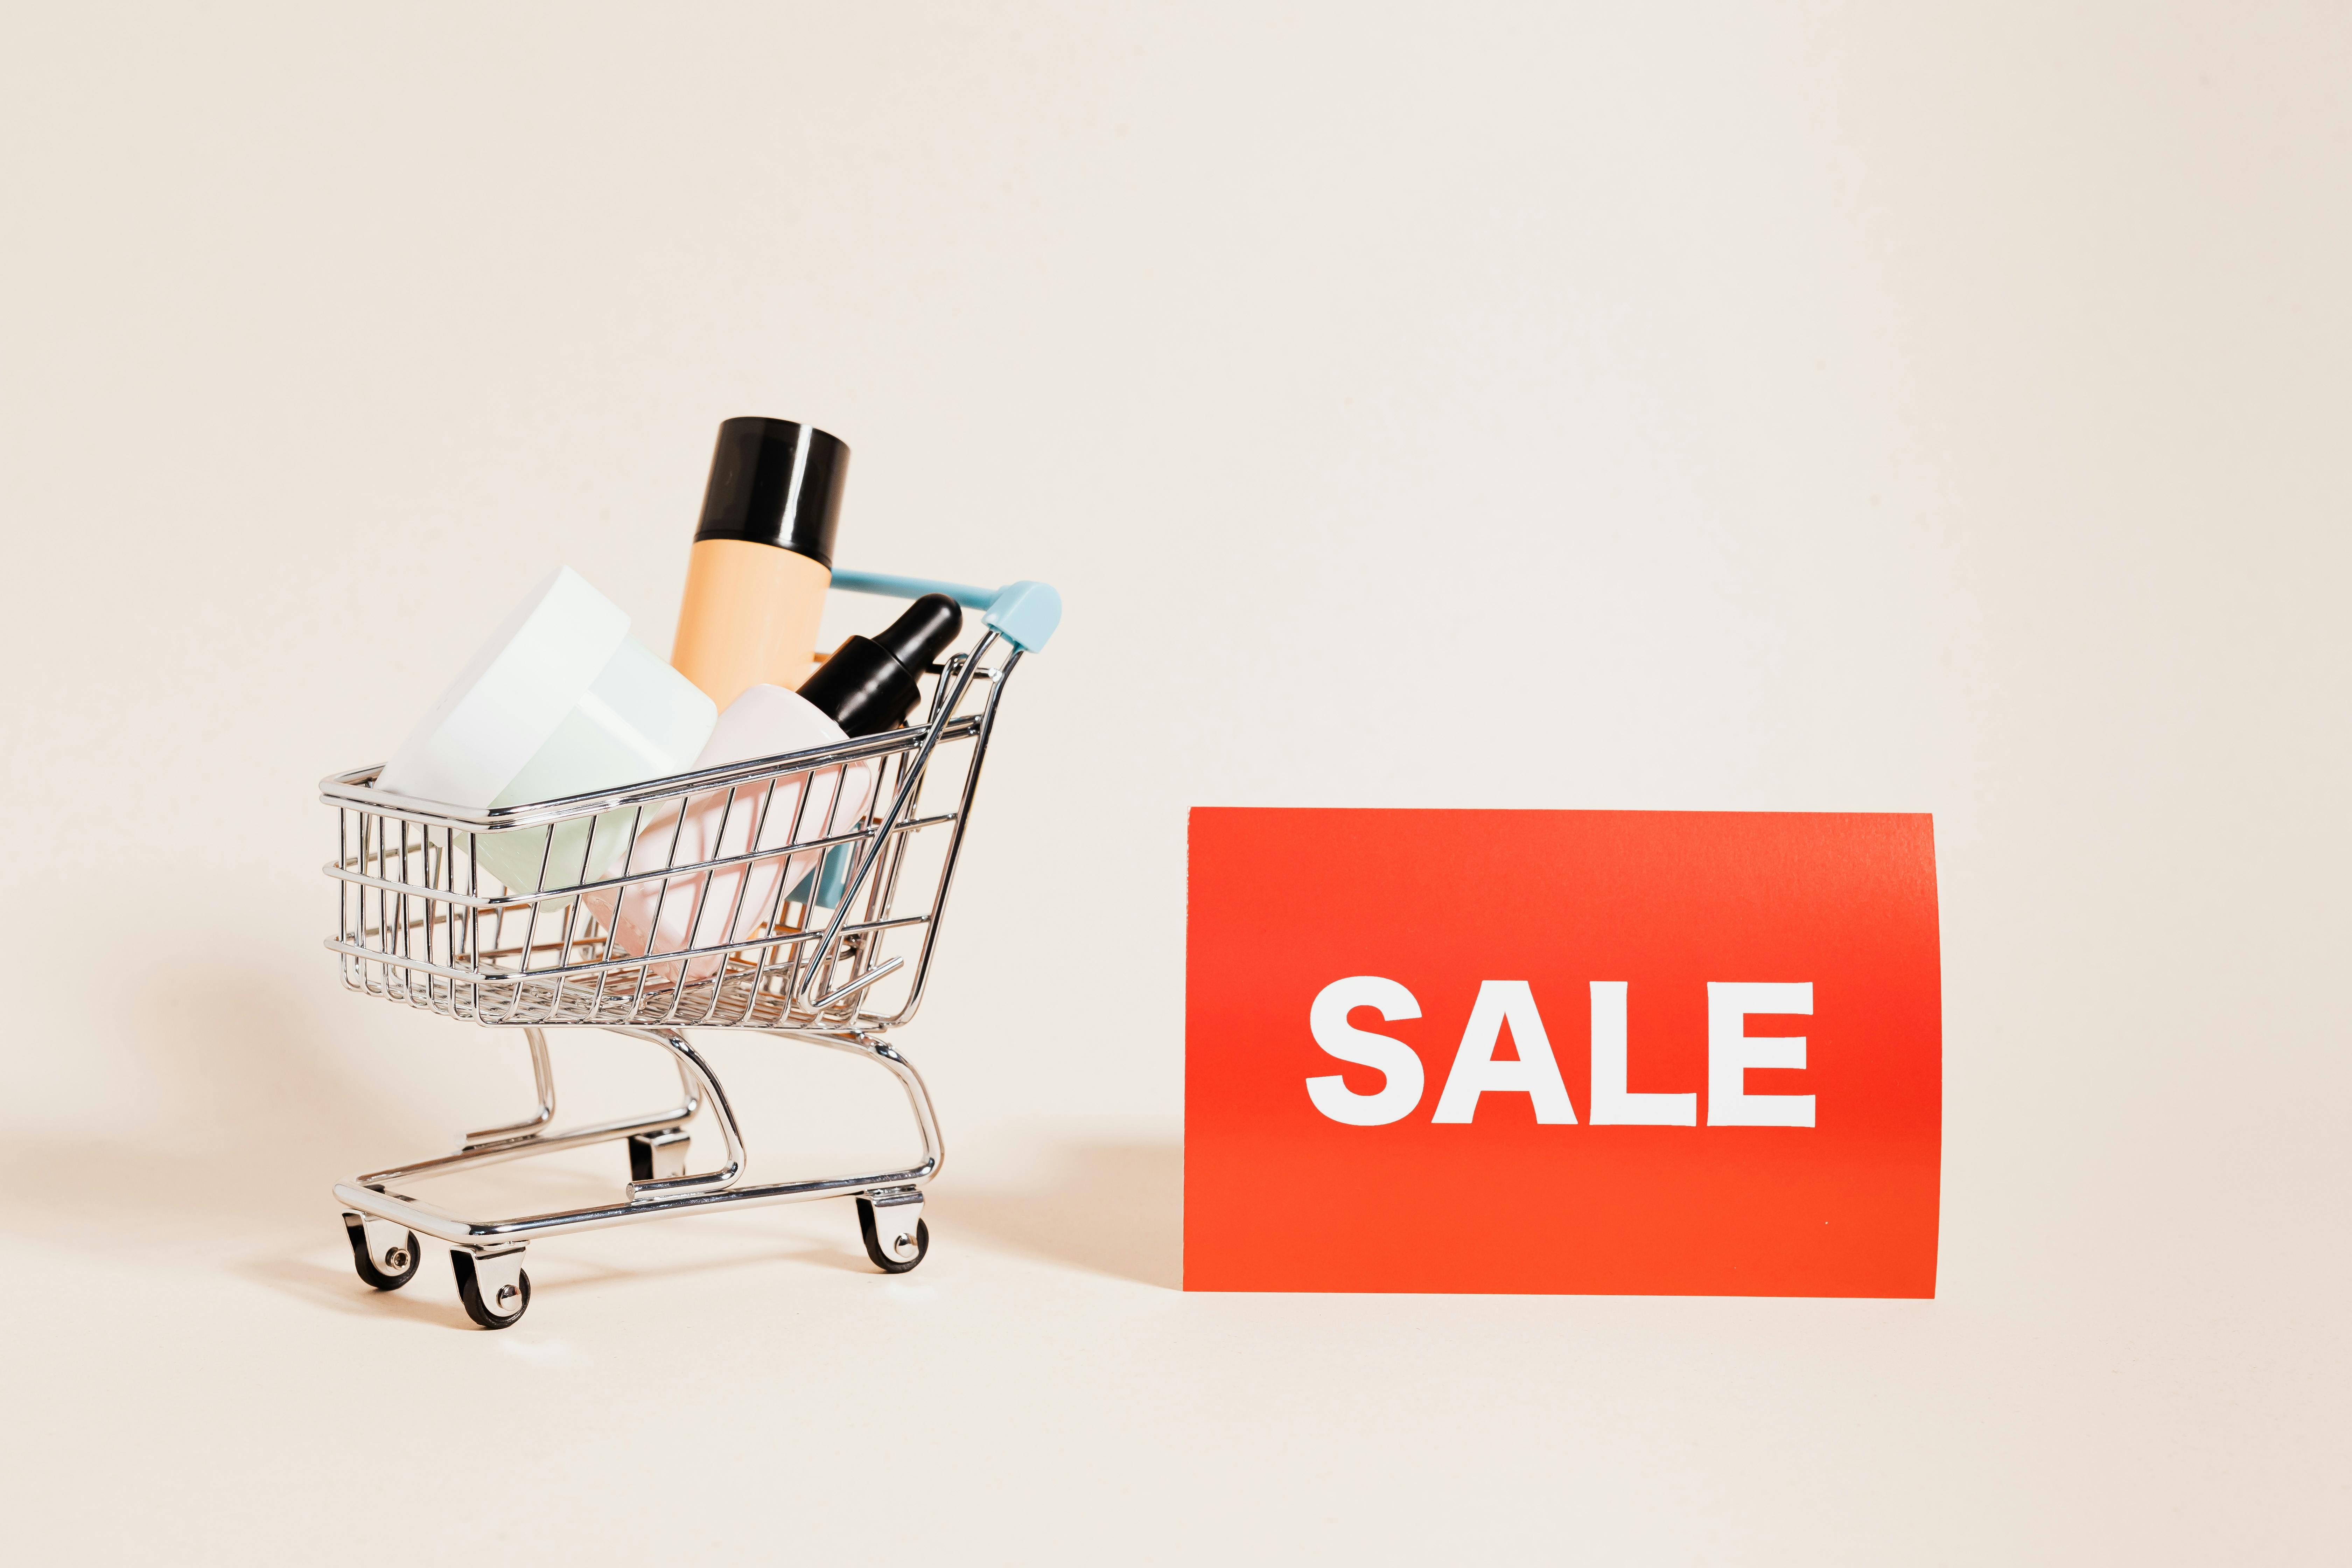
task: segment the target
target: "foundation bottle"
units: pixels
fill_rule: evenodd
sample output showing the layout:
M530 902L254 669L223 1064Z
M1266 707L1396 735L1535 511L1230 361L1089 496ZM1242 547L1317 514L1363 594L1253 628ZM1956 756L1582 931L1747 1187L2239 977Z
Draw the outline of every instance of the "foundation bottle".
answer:
M671 663L724 710L753 685L774 685L791 692L808 677L831 572L837 519L850 451L838 438L803 424L765 417L737 417L720 426L700 520L696 531Z

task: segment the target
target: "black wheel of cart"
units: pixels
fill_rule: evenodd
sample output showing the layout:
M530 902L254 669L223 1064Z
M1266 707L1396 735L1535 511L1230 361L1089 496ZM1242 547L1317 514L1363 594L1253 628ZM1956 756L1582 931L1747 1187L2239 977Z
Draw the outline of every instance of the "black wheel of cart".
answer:
M474 1258L464 1251L452 1248L450 1256L462 1302L468 1316L481 1328L494 1330L510 1327L523 1316L530 1302L531 1288L527 1271L518 1271L516 1286L510 1289L517 1299L510 1310L501 1315L485 1302Z
M878 1233L876 1206L869 1199L861 1196L856 1201L860 1229L866 1250L877 1267L887 1273L898 1274L910 1271L921 1262L928 1252L929 1236L927 1222L919 1219L915 1233L915 1253L912 1258L903 1259L893 1257L885 1247Z
M353 1257L355 1270L362 1281L380 1291L396 1290L414 1279L419 1267L420 1250L414 1232L405 1233L404 1246L394 1249L387 1260L399 1268L397 1272L388 1273L377 1267L367 1247L364 1217L347 1212L342 1215Z

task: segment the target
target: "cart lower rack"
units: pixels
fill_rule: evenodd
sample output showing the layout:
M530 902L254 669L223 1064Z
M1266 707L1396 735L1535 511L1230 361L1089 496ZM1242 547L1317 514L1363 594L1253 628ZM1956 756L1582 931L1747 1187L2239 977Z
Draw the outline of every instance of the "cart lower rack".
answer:
M454 1153L352 1177L335 1186L359 1278L378 1289L398 1289L419 1271L419 1234L446 1245L464 1309L483 1328L511 1326L530 1302L525 1248L547 1234L638 1223L714 1208L854 1196L867 1256L885 1272L911 1270L929 1250L922 1190L944 1160L936 1118L920 1076L887 1037L919 1007L1003 687L1024 653L1044 646L1059 618L1053 589L1026 582L999 591L845 571L835 586L904 596L942 591L987 612L977 647L936 667L923 722L824 747L543 804L476 810L376 791L374 766L323 780L320 797L339 811L337 932L330 940L347 989L455 1019L522 1031L532 1066L538 1110L528 1121L466 1134ZM750 1032L863 1056L898 1080L921 1138L921 1158L907 1168L781 1182L747 1182L745 1138L721 1083L688 1029ZM405 1188L479 1165L608 1142L626 1144L631 1178L613 1203L520 1217L468 1218L409 1194ZM558 1131L549 1030L596 1027L665 1051L680 1079L677 1103L643 1116ZM725 1145L722 1166L690 1172L688 1123L707 1111ZM539 868L527 887L500 881L484 860Z

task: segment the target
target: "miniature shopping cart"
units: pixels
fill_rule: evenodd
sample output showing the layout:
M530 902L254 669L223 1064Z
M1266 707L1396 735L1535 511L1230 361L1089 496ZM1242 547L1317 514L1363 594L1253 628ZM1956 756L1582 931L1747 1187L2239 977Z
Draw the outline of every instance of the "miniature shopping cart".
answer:
M480 810L375 791L379 764L322 780L322 800L338 809L339 924L331 939L347 989L456 1019L524 1031L539 1100L530 1121L463 1135L457 1152L353 1177L335 1186L359 1277L381 1291L406 1285L420 1267L419 1233L446 1244L465 1310L485 1329L511 1326L530 1305L526 1246L551 1233L637 1223L716 1208L854 1196L866 1253L886 1272L911 1270L928 1252L922 1188L940 1169L944 1149L922 1078L886 1037L918 1011L1003 687L1024 653L1042 647L1059 620L1059 597L1042 583L995 590L845 571L835 587L908 597L938 591L986 612L977 646L929 668L931 692L923 721L836 744L541 804ZM744 1139L721 1084L688 1029L751 1030L866 1057L894 1076L906 1092L921 1139L922 1159L904 1170L747 1184ZM469 1219L408 1194L415 1184L464 1169L604 1142L625 1142L632 1178L618 1202L503 1219ZM662 1047L679 1073L679 1103L644 1116L559 1131L547 1030L595 1027ZM628 939L621 910L652 905L651 931L668 931L658 912L674 899L721 918L693 918L681 942ZM706 1108L725 1142L724 1166L690 1173L687 1124ZM495 837L510 851L488 858L540 867L530 887L500 882L476 851ZM683 859L673 824L717 812L720 828Z

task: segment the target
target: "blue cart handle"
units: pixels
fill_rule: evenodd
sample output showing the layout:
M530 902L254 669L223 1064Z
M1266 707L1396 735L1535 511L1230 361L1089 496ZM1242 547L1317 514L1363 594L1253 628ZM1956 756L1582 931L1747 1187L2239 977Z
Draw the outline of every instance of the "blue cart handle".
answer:
M984 610L984 623L1026 653L1042 649L1056 628L1062 613L1058 593L1048 584L1022 580L995 590L918 577L835 569L830 585L851 592L908 598L934 593L946 595L967 607Z

